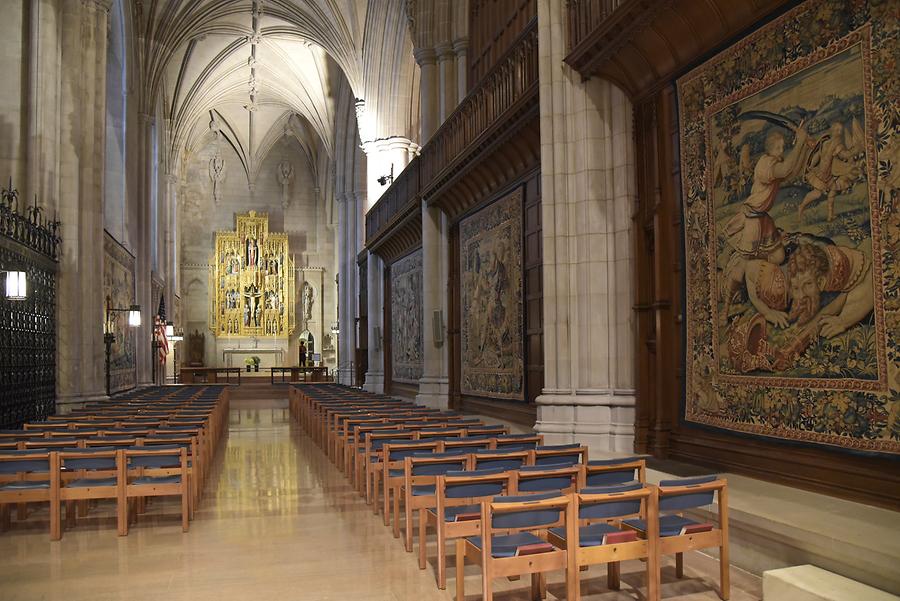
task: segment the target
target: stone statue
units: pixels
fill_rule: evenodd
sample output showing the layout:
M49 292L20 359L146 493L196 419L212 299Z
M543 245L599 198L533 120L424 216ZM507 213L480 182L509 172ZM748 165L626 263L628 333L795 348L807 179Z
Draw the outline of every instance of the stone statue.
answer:
M214 201L217 205L221 200L221 185L225 177L225 162L223 158L217 154L209 161L209 175L213 185L213 195Z
M314 289L308 282L304 282L301 295L302 309L304 320L311 320L314 300Z
M282 205L284 209L287 209L290 203L289 187L294 175L294 171L290 162L283 160L278 167L278 174L277 172L278 181L282 187Z

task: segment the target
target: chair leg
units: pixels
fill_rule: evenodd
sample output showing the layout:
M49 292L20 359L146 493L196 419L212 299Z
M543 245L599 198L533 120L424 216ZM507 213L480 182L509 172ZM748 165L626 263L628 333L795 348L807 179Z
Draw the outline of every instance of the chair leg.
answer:
M121 496L117 499L117 528L119 536L126 536L128 533L128 499Z
M182 510L182 526L183 532L188 532L189 528L189 506L190 502L189 498L190 492L189 488L186 484L182 486L181 502Z
M392 516L393 522L393 530L394 538L400 538L399 523L400 501L400 490L395 488L393 491L393 512ZM408 522L406 527L410 528L413 526Z
M0 507L0 531L4 532L8 530L10 526L10 504L2 504Z
M17 503L17 514L16 519L19 521L23 521L27 519L28 510L27 509L27 503Z
M540 572L536 572L531 574L531 601L539 601L542 599L540 591Z
M66 520L65 527L70 529L75 527L76 520L75 505L74 501L66 501L65 506Z
M58 497L55 499L51 499L49 504L50 516L50 537L51 541L57 541L61 539L62 532L61 525L61 509Z
M482 559L482 588L483 592L482 597L482 601L493 601L492 580L490 570L490 558ZM484 557L483 553L481 557Z
M419 540L418 561L419 569L425 569L427 565L427 548L426 544L427 534L427 515L425 509L418 509L418 524ZM410 544L412 540L412 530L411 527L408 529Z
M684 573L683 558L683 553L679 552L680 553L676 553L676 578L682 578Z
M620 562L609 562L607 565L607 585L610 590L620 590Z
M440 524L436 523L435 527L437 531L437 548L438 554L437 558L438 580L438 587L441 591L446 589L446 578L447 574L446 559L446 541ZM424 534L420 538L420 544L424 545Z
M464 578L465 572L465 559L464 555L465 551L465 540L461 538L456 540L456 597L457 601L464 601L465 597L465 582Z
M730 571L729 552L727 542L722 546L720 548L720 594L720 598L724 601L728 601L730 594Z
M411 507L411 504L405 501L404 503L405 529L404 535L405 549L408 552L412 552L413 534L413 511ZM424 510L420 510L417 515L418 519L419 529L421 531L423 522Z

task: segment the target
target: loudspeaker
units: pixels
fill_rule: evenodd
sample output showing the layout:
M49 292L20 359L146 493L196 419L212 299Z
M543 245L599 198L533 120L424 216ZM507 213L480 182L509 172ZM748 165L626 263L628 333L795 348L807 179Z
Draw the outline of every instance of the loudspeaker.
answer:
M433 338L436 346L441 346L444 340L443 316L441 309L435 309L433 312Z

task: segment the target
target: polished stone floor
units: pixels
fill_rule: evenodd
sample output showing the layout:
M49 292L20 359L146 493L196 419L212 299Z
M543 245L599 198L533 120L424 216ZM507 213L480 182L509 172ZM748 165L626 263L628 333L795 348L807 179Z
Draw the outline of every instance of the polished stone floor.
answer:
M37 510L25 524L13 522L12 529L0 535L0 600L5 601L68 600L114 601L171 600L217 601L294 600L419 601L451 599L454 586L452 563L447 591L439 591L434 584L433 567L420 572L413 554L408 554L310 440L290 423L286 400L233 400L229 435L221 447L202 502L188 533L182 533L175 503L153 503L126 537L116 537L114 513L102 506L83 519L56 544L48 541L46 511ZM717 566L713 560L696 553L687 557L685 578L677 582L671 565L663 569L663 599L682 601L716 600ZM640 563L623 565L623 589L617 593L606 590L603 568L593 568L582 575L585 598L594 601L642 600ZM733 601L761 599L760 579L732 569ZM511 582L504 579L495 582L498 601L527 600L528 579ZM467 601L480 599L479 571L469 568L466 579ZM560 576L550 578L548 598L565 595ZM434 542L428 554L434 562Z

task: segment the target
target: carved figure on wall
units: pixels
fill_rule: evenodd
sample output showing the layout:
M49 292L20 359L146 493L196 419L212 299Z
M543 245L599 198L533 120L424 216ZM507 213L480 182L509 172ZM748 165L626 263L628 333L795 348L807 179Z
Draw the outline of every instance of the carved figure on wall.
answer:
M246 250L246 254L245 256L246 260L245 265L248 267L257 267L259 258L259 249L257 240L252 237L248 237L245 244Z
M279 164L277 173L278 181L282 188L282 205L284 209L287 209L290 203L289 188L291 182L294 176L294 172L292 164L285 160Z
M209 176L213 185L213 199L216 204L220 203L221 199L221 185L225 178L225 160L217 153L209 162Z
M313 306L314 302L314 287L308 282L304 282L304 283L301 295L302 309L304 319L308 321L312 319Z
M203 366L204 362L205 348L205 336L196 329L188 338L188 365L192 367L198 367Z

